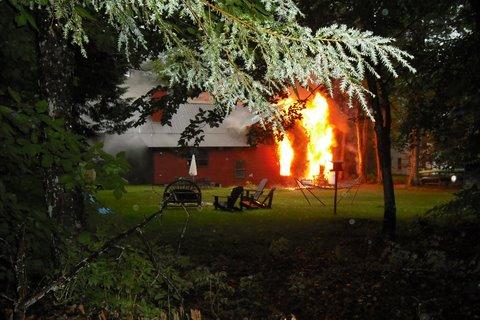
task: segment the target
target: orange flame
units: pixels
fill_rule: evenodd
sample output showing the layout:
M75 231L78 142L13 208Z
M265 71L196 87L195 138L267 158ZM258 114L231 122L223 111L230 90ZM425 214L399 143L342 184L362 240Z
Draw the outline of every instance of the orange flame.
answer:
M283 176L290 176L291 174L291 165L293 160L294 154L294 150L293 150L291 142L287 135L288 134L285 134L283 140L278 143L278 149L280 164L280 175Z
M302 111L302 120L297 123L305 130L308 140L306 154L307 161L303 178L312 179L320 175L320 167L323 167L323 176L326 180L330 180L333 156L332 151L335 140L334 141L333 127L329 122L329 108L327 100L323 95L317 92L312 99L308 100L305 107ZM295 153L291 143L286 134L284 140L278 143L279 158L280 162L280 174L288 176L291 175L291 166ZM286 109L292 105L294 101L291 97L283 100L279 102L279 107Z
M333 128L329 122L329 109L327 99L319 93L316 93L313 99L308 101L305 108L302 112L303 116L301 123L305 129L309 138L308 147L307 158L309 162L306 177L311 179L320 174L320 166L324 167L324 178L328 180L330 176L330 170L332 167L333 153L332 155L333 140Z

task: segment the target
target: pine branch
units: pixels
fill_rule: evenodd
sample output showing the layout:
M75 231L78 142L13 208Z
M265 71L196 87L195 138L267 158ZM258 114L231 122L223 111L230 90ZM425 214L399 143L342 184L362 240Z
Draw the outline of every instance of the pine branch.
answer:
M265 122L272 122L275 129L281 116L276 105L269 100L286 89L289 83L299 83L305 86L312 82L324 86L332 95L334 91L334 79L339 79L341 91L349 97L350 107L356 99L369 114L366 96L371 95L361 84L368 73L379 77L378 67L383 67L394 77L398 76L397 66L404 67L410 72L415 72L409 61L413 58L410 54L395 47L392 39L377 36L368 31L362 31L342 25L337 25L321 28L315 32L298 24L297 17L302 14L292 0L264 0L248 2L244 14L240 16L221 0L167 0L163 1L137 0L133 2L129 0L74 0L51 3L54 18L62 23L65 34L71 36L73 42L81 47L88 41L83 26L82 10L77 7L93 7L96 12L103 14L119 32L118 45L128 53L132 46L145 45L144 30L154 31L165 44L165 51L160 54L155 68L158 74L170 80L170 84L186 83L187 87L209 92L215 97L217 103L228 113L240 102ZM258 67L262 66L262 76L259 80L254 75Z

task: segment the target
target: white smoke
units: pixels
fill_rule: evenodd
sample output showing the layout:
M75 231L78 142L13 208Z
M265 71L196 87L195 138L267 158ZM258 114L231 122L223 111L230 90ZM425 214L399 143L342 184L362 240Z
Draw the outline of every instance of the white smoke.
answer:
M161 83L154 74L150 73L152 72L131 69L127 73L124 82L122 86L127 90L121 98L129 98L136 99L146 94L150 90L155 87L161 84Z
M260 121L260 117L258 115L254 115L246 108L241 106L237 106L225 119L223 123L229 132L234 134L241 135L245 135L247 131L248 127Z

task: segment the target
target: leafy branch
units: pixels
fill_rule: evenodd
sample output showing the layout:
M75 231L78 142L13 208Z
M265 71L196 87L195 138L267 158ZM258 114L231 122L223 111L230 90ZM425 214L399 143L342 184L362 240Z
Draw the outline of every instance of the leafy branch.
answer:
M162 214L168 203L168 198L162 204L159 210L146 217L142 222L125 230L114 237L108 240L98 249L94 251L89 255L77 263L67 274L61 275L54 279L44 286L32 294L27 296L22 302L24 305L25 310L40 300L49 293L57 290L73 279L85 268L92 262L111 250L121 241L138 232L146 226L154 219Z
M187 87L209 92L214 96L218 106L228 113L240 102L261 117L262 121L272 123L274 128L281 127L281 114L271 99L294 82L306 86L310 83L322 84L333 95L335 80L338 80L340 91L349 96L349 104L353 106L353 100L358 100L365 110L370 115L366 97L371 93L362 85L367 72L379 77L378 66L383 66L392 76L398 76L396 65L404 67L411 72L416 72L410 63L412 56L394 46L392 39L377 36L368 31L362 31L342 25L333 25L313 31L296 22L301 12L292 0L239 0L226 2L221 0L171 0L163 1L139 0L134 2L127 0L81 0L46 3L40 0L36 0L37 4L50 7L55 19L60 22L66 36L71 35L72 41L81 47L88 41L83 28L83 21L88 19L84 11L93 10L104 15L118 31L118 45L128 52L139 46L147 44L144 34L147 30L155 32L165 44L165 51L159 53L154 70L161 76L168 79L171 85L185 83ZM33 2L24 0L24 4Z

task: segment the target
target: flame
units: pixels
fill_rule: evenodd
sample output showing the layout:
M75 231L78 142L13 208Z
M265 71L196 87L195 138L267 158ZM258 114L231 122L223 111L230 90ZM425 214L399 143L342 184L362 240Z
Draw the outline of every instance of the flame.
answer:
M329 121L329 106L326 98L321 94L317 92L312 99L308 100L305 107L302 111L302 120L297 123L304 129L307 139L307 151L305 149L307 161L303 178L313 179L321 174L320 168L323 167L323 176L326 180L330 180L333 157L332 150L335 142L333 128ZM286 134L284 140L277 142L280 166L280 174L283 176L290 176L292 162L296 152L301 152L294 149L290 140ZM293 99L289 97L279 102L279 107L286 111L294 103Z
M293 159L294 155L294 151L290 140L287 134L285 134L283 140L279 142L278 143L278 149L280 164L280 175L283 176L290 176L291 174L291 166Z
M332 167L333 153L332 155L333 140L333 128L329 122L329 109L327 99L319 93L316 93L313 99L308 101L305 109L301 111L303 116L301 123L306 131L309 138L307 154L308 166L306 177L311 179L320 174L320 165L324 168L323 176L328 180L330 176L330 170Z

